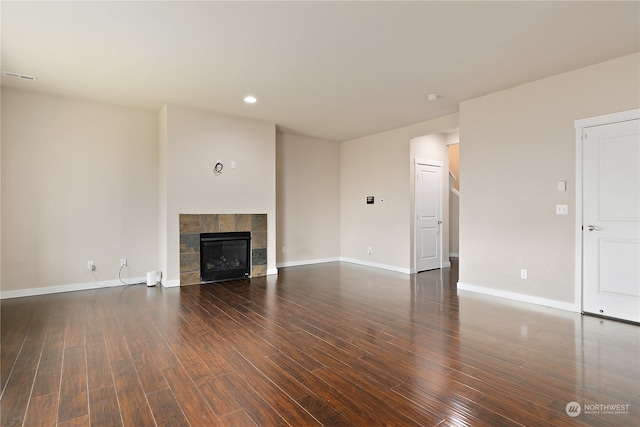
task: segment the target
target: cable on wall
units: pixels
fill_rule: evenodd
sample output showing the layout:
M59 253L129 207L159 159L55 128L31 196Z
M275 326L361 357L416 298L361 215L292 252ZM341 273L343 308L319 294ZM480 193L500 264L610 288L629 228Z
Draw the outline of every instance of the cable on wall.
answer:
M146 282L145 281L133 283L127 283L122 279L121 275L122 269L126 266L122 265L120 268L118 275L119 279L121 283L128 286L135 285L139 285L146 284Z

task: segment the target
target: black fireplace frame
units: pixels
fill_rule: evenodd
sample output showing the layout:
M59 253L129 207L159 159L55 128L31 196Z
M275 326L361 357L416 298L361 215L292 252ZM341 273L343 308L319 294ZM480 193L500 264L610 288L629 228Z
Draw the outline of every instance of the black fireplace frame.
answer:
M201 283L208 283L245 278L250 277L251 265L251 232L220 232L216 233L200 233L200 265ZM239 241L246 241L246 252L245 256L246 262L246 266L239 268L231 268L223 270L208 271L206 267L207 260L206 257L206 246L213 243L218 244L226 242L236 242Z

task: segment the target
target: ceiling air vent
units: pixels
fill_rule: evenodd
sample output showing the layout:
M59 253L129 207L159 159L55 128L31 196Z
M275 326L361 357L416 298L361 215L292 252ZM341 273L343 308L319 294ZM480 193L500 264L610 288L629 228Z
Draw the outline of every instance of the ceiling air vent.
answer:
M28 75L12 72L7 71L3 71L2 74L8 77L11 77L29 81L36 81L36 77Z

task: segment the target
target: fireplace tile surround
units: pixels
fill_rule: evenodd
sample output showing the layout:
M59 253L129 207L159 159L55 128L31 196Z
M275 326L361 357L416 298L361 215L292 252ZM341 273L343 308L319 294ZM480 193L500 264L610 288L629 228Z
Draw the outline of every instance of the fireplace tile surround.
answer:
M200 233L247 231L251 233L251 277L265 276L267 272L267 214L179 214L180 247L180 285L200 284Z

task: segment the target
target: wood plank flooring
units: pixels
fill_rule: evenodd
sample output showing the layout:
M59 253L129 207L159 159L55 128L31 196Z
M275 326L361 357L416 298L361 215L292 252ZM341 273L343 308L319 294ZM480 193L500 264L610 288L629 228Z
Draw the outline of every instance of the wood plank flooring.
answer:
M1 301L0 425L5 426L389 426L639 426L640 414L640 326L455 291L456 268L427 272L411 276L345 263L329 263L280 269L279 276L169 289L131 286L5 300ZM566 413L569 402L576 402L573 412Z

